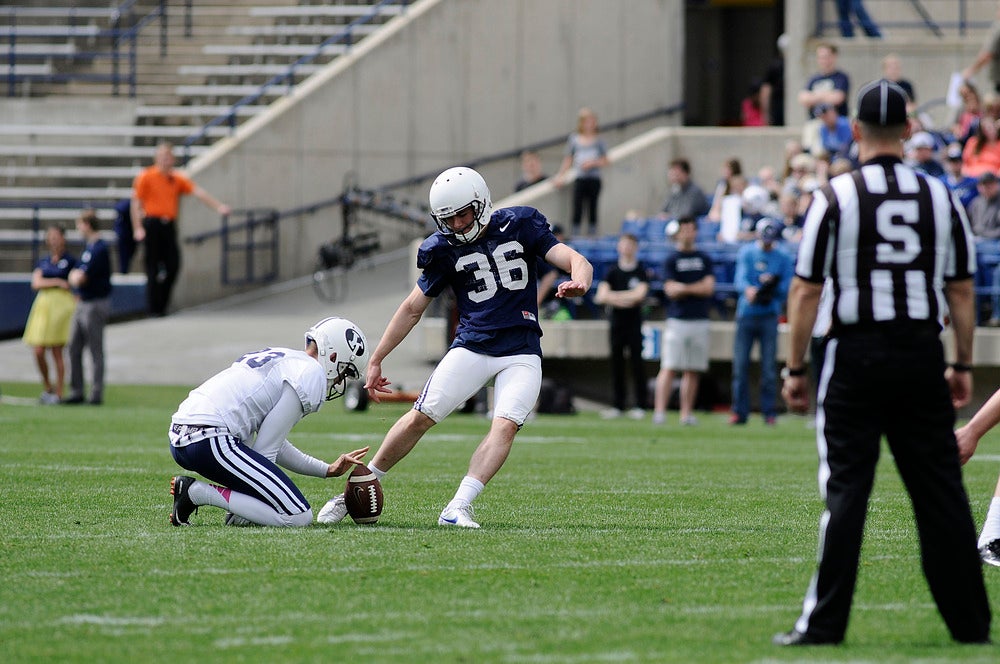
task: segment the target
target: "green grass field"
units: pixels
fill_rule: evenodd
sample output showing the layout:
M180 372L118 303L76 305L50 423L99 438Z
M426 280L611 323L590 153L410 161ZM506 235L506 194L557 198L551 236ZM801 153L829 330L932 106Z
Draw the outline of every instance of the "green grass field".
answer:
M165 429L186 388L111 387L102 408L31 406L38 386L4 384L0 416L0 504L3 508L0 607L0 651L4 662L45 661L114 662L174 661L575 662L888 662L999 661L1000 648L953 645L923 581L909 503L886 451L873 497L851 626L844 646L789 650L770 646L771 634L791 628L814 565L819 504L813 435L802 418L786 417L768 429L755 417L747 427L732 430L721 415L703 415L700 427L600 420L596 415L540 416L524 428L503 471L477 500L478 532L437 528L436 515L451 496L487 423L476 415L455 415L433 431L385 480L386 508L379 525L363 528L352 523L295 530L223 527L221 510L203 507L187 529L168 525L168 479L179 471L168 452ZM337 402L301 422L290 438L302 449L328 460L341 451L378 441L405 406L377 406L363 414L349 413ZM966 466L966 479L977 523L982 521L997 476L997 457L983 456ZM343 479L296 478L316 510L343 485ZM1000 606L1000 569L985 569L994 606ZM980 452L996 449L986 440Z

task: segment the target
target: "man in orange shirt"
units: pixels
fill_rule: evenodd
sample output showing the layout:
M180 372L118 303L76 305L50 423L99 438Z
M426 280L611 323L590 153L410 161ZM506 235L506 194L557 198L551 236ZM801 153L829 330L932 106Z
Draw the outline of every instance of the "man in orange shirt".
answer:
M148 308L152 316L166 316L171 291L180 268L180 250L178 245L176 224L181 196L191 194L221 215L229 215L231 208L217 200L186 176L174 170L173 144L162 142L157 147L154 164L140 172L134 181L131 208L133 233L136 243L144 242Z

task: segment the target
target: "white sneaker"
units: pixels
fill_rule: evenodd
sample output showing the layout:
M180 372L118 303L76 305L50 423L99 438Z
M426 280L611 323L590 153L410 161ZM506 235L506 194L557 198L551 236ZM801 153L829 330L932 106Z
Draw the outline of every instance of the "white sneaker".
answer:
M481 527L474 519L474 513L471 505L467 505L463 507L453 508L446 507L439 517L438 521L438 525L447 526L455 526L476 529Z
M345 499L343 494L339 494L326 503L320 511L317 517L317 522L327 524L336 524L343 520L348 514Z
M693 415L689 415L680 419L681 425L686 426L694 426L698 425L698 419Z
M44 392L40 395L39 402L44 405L51 405L58 404L60 401L59 397L55 394L50 392Z
M613 419L618 418L622 416L621 410L615 408L612 408L604 410L599 414L602 419Z
M640 420L645 418L645 411L641 408L636 407L629 410L627 414L630 419L636 420Z
M666 414L662 412L654 412L652 418L652 423L656 425L661 425L666 423Z

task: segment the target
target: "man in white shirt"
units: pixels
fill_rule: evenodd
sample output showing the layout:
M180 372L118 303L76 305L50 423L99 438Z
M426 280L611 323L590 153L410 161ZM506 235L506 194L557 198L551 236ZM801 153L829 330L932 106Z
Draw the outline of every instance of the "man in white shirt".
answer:
M172 417L169 435L172 456L181 467L200 474L215 484L182 475L171 478L173 505L169 520L174 527L190 525L189 517L200 505L210 505L227 510L226 525L306 526L312 523L312 508L301 492L281 468L316 477L338 477L362 461L368 446L343 455L330 464L301 452L286 439L293 426L305 416L318 410L324 400L332 400L343 395L347 379L359 379L367 357L367 341L356 325L342 318L326 318L305 333L305 351L276 347L245 354L230 366L190 392Z

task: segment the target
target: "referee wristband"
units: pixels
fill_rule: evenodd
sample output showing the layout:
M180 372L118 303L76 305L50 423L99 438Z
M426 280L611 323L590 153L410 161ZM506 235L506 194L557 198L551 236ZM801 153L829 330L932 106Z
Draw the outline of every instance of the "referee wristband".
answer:
M782 379L785 379L789 377L798 377L806 375L806 367L792 368L787 366L782 370L781 375Z
M970 365L956 362L951 365L952 369L956 372L963 373L971 372L974 368Z

